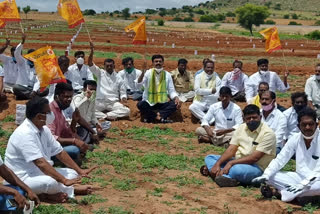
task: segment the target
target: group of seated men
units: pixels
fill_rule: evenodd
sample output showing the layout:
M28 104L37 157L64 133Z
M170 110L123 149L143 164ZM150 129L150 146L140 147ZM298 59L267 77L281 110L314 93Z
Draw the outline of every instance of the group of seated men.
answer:
M289 87L287 81L288 73L285 74L283 83L277 73L268 70L268 59L259 59L257 63L259 71L248 77L243 71L243 63L237 60L233 63L233 71L227 72L221 80L215 70L215 62L209 59L203 60L203 68L194 75L187 69L187 60L180 59L176 70L169 72L164 70L164 57L160 55L151 56L153 68L140 70L136 69L132 58L123 59L123 70L116 73L114 59L105 59L103 70L93 63L94 45L90 43L90 54L88 58L88 66L84 64L85 53L81 50L75 53L76 63L70 66L70 59L65 56L59 57L58 63L68 82L50 85L45 92L40 93L39 89L40 83L36 76L33 64L21 56L22 47L27 36L23 35L21 44L11 50L12 57L2 54L10 43L8 39L4 47L0 49L0 58L3 62L1 90L14 92L17 99L30 99L26 105L26 119L14 132L9 140L5 156L5 167L0 160L0 173L9 183L18 187L1 186L3 194L11 195L17 202L19 207L26 205L27 201L19 192L25 191L30 199L38 201L37 195L43 200L52 200L58 202L64 202L75 194L89 194L92 190L90 186L78 185L79 178L89 174L95 167L83 171L79 166L81 162L81 155L86 153L104 132L100 120L111 120L128 117L131 111L126 105L128 97L138 101L137 106L145 123L171 123L170 115L180 108L182 102L193 101L189 108L192 114L201 121L201 126L196 131L200 143L205 142L220 146L228 148L222 156L208 155L205 160L206 165L201 168L201 173L212 177L218 185L222 187L264 182L276 188L277 192L267 186L262 189L265 196L273 196L275 192L281 195L283 201L290 201L297 197L317 194L318 189L317 165L320 154L318 147L318 132L317 120L320 110L320 77L320 65L316 66L315 74L307 80L305 92L298 92L291 94L292 107L286 110L276 103L276 91L285 92ZM296 172L278 172L294 154L297 161ZM62 163L69 168L53 168L53 161ZM243 111L234 101L249 103ZM15 72L16 81L10 75Z

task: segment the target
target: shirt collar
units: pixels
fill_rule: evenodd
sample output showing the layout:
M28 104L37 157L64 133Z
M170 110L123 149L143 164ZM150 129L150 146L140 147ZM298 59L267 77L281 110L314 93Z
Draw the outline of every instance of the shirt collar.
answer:
M52 101L52 106L57 110L61 112L62 111L59 106L57 102L55 101L56 100Z
M230 101L226 109L224 109L221 101L220 102L220 106L219 107L223 110L230 110L231 108L232 103L231 105L232 102Z
M40 130L34 125L32 121L27 118L26 117L26 122L28 126L32 129L32 131L36 132L38 135L40 132Z

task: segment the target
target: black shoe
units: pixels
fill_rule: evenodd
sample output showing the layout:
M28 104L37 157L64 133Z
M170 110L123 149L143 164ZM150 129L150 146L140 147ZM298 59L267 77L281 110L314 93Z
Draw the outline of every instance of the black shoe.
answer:
M238 181L234 179L223 176L217 176L215 179L216 184L220 187L234 187L238 185Z
M271 198L273 197L273 193L271 188L269 187L271 186L266 185L262 185L260 188L261 194L266 198Z

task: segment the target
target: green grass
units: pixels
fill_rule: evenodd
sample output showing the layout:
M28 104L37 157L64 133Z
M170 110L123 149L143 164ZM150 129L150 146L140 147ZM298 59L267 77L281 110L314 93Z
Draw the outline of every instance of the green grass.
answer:
M4 122L14 122L15 120L15 116L13 115L8 115L1 121Z
M108 212L106 213L111 214L132 214L135 212L125 210L121 207L115 206L110 207L108 208Z
M162 193L163 193L165 188L159 187L158 187L154 189L151 193L152 196L161 197L162 197Z
M137 53L124 53L121 55L121 59L123 59L129 57L133 58L134 59L142 59L142 55Z
M296 161L291 159L282 169L281 171L293 171L293 173L296 169Z
M106 202L107 200L107 199L100 197L102 196L96 195L85 195L87 196L83 196L79 202L81 204L85 205L99 203Z
M79 209L75 209L71 210L71 211L65 208L64 206L60 205L41 205L32 212L35 214L68 214L79 214L81 213Z
M118 190L124 191L135 190L137 188L136 181L135 179L120 179L115 178L111 179L111 180L113 188L117 189Z

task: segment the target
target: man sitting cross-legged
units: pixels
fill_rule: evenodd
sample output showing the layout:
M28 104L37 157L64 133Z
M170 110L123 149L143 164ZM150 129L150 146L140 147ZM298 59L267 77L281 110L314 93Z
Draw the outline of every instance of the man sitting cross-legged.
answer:
M224 86L219 91L220 96L219 97L221 101L210 106L208 111L202 120L201 127L197 128L196 133L199 137L198 138L199 143L212 143L217 146L221 146L223 145L228 146L228 142L229 142L235 130L239 125L243 123L242 113L240 107L234 103L230 101L232 96L231 88ZM214 121L215 125L214 129L210 128L209 121Z
M90 186L76 185L82 176L86 177L94 168L83 170L77 165L63 149L61 145L56 140L46 125L50 119L51 111L49 105L48 100L44 98L35 97L26 104L26 118L22 124L15 130L9 139L5 155L5 163L10 169L16 173L19 178L31 188L33 192L39 195L40 199L54 201L59 203L66 202L68 197L74 197L74 194L89 194L92 190ZM53 168L53 161L50 159L54 156L70 168Z
M287 202L291 201L297 197L298 201L301 197L310 196L320 196L320 145L319 147L320 138L316 112L308 107L307 107L298 113L298 124L300 132L293 135L284 146L280 153L277 155L276 159L272 160L261 177L256 178L251 182L256 183L267 183L267 186L261 186L261 192L265 197L270 198L273 196L277 196L281 197L281 200ZM280 171L288 162L294 154L295 155L296 161L296 171L294 172ZM276 191L270 187L270 186L274 187Z
M152 55L152 61L154 68L150 69L141 75L138 80L138 84L143 85L144 89L142 101L137 104L137 106L141 113L144 119L144 122L151 123L151 122L170 123L174 121L168 119L168 117L178 109L181 107L181 103L175 90L173 83L172 78L169 72L163 70L164 59L162 55ZM168 102L168 96L172 99Z
M260 109L254 105L247 105L243 111L245 124L240 125L236 130L230 142L230 146L228 148L222 155L208 155L205 159L206 166L201 167L200 172L206 176L210 175L220 187L229 187L238 185L238 183L245 184L251 184L252 179L262 175L263 171L275 156L276 154L276 138L274 132L265 124L261 122Z

